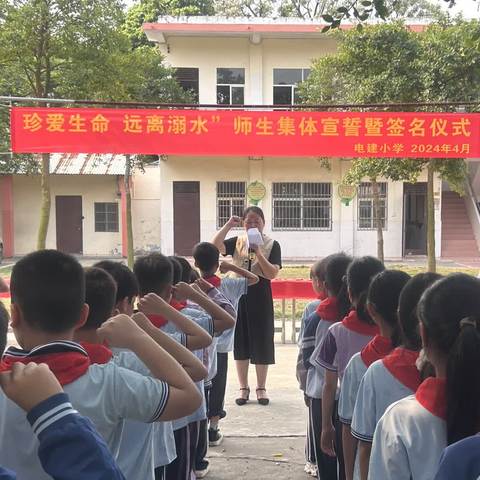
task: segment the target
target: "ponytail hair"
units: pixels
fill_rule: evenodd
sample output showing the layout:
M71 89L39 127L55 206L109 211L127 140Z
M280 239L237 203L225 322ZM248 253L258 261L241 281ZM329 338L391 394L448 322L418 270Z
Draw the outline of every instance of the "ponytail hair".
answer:
M392 328L392 334L391 339L393 347L399 346L401 342L400 339L401 338L399 326L397 319L397 315L400 293L411 277L405 272L398 270L385 270L376 275L371 282L368 290L367 299L368 303L372 305L387 325Z
M480 352L480 280L465 274L453 274L435 283L424 293L419 306L419 315L425 329L426 344L447 359L446 386L447 392L447 439L450 444L477 433L480 428Z
M348 291L346 283L346 276L347 270L353 259L349 256L343 253L339 253L331 256L332 257L326 266L325 279L326 288L330 294L336 297L338 309L338 316L337 321L341 320L347 315L351 308L350 300L348 295Z
M419 321L417 313L418 304L425 290L442 277L441 275L434 273L420 273L411 278L404 287L400 295L398 310L398 325L401 336L401 344L407 349L414 351L420 351L422 347L422 343L419 330Z
M359 319L365 323L370 324L374 323L367 311L366 306L368 289L372 278L377 274L385 270L385 267L383 263L377 259L371 256L364 256L353 261L350 265L347 272L347 284L352 303L354 305Z

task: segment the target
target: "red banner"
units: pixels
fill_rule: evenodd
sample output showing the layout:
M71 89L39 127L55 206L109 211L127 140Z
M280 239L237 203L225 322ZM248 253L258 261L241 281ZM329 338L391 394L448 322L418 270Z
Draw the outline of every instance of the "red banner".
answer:
M12 150L17 153L93 153L199 155L278 156L374 157L449 158L480 158L480 114L446 113L357 112L257 111L122 109L61 108L36 108L16 107L11 110L11 136Z

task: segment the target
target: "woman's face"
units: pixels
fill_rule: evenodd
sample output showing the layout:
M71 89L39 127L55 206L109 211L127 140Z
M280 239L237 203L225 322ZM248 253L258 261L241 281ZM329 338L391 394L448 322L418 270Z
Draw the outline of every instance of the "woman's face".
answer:
M251 229L252 228L256 228L261 232L263 232L264 227L264 223L261 217L255 213L253 212L249 212L243 221L245 230Z

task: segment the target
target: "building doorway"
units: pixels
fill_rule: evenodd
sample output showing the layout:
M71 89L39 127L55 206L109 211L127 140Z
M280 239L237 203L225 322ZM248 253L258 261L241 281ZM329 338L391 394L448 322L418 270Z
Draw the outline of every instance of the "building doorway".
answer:
M173 198L174 220L174 251L176 255L187 256L191 256L193 248L200 240L200 182L173 182Z
M57 249L65 253L74 254L83 254L83 233L82 196L56 196L56 239Z
M404 210L403 219L404 223L403 227L404 241L404 256L409 255L426 255L427 251L427 183L422 182L414 184L404 183Z

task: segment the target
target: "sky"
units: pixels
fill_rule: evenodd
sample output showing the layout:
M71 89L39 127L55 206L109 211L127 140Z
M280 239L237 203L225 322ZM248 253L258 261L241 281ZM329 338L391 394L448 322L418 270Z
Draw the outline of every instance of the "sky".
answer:
M441 4L444 8L454 14L457 13L461 13L467 18L480 18L479 5L480 7L480 0L456 0L456 5L450 9L448 7L448 2L441 0L435 0L435 3Z

